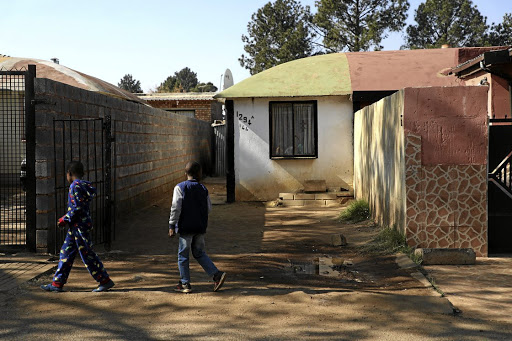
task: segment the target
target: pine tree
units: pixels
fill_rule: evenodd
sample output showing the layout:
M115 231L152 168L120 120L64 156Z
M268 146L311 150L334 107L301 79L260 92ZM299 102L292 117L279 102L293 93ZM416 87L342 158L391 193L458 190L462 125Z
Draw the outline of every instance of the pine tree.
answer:
M409 5L408 0L319 0L316 3L318 11L314 18L314 24L320 30L325 48L331 51L367 51L372 48L376 50L382 50L381 41L387 37L389 31L400 31L405 25Z
M406 43L404 47L411 48L440 48L443 44L447 44L453 47L459 47L482 46L487 44L487 30L486 17L482 16L476 5L473 5L472 0L427 0L421 4L415 12L415 18L416 24L407 27Z
M239 59L241 66L249 70L252 75L277 65L297 59L310 56L313 52L313 41L314 35L311 30L311 25L312 17L309 6L302 6L298 0L277 0L273 3L269 2L252 15L251 20L248 24L248 35L242 35L242 40L244 44L244 50L248 55L243 54Z
M120 81L118 84L118 87L132 93L140 93L144 92L142 90L140 81L137 80L133 78L131 74L126 74Z

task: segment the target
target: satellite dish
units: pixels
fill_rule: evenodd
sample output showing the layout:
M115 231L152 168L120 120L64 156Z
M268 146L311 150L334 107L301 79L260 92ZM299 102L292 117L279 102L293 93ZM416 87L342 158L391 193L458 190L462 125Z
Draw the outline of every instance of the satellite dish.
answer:
M226 69L226 70L223 77L223 90L224 90L234 85L234 83L232 73L230 70L231 69Z

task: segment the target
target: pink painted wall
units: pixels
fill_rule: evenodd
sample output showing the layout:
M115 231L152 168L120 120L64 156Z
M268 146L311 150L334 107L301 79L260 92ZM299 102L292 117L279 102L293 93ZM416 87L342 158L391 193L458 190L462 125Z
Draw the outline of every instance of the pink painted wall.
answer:
M483 86L474 87L445 87L405 88L404 119L404 129L422 137L422 165L431 165L486 164L487 160L487 96L488 88Z
M510 99L509 95L508 82L500 77L493 75L487 74L487 78L490 83L490 111L492 116L496 118L505 118L506 115L509 119L511 116Z
M404 88L404 112L403 116L404 130L406 205L406 238L409 245L424 248L473 248L478 256L487 256L487 145L488 141L487 112L488 86L467 87Z

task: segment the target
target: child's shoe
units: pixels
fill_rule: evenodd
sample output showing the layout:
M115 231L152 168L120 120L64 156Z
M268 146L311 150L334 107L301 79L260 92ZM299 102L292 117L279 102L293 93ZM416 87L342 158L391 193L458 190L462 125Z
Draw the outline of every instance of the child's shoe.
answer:
M177 285L174 290L177 292L188 293L192 292L192 289L190 283L183 283L180 281Z
M52 292L63 292L63 291L62 287L58 287L53 285L53 283L52 283L45 285L41 285L40 288L45 291Z
M115 283L111 280L108 281L108 282L104 284L101 284L97 287L99 288L94 289L93 292L102 292L107 291L113 287L114 287Z
M219 290L222 286L225 280L226 274L227 273L223 272L220 271L215 274L213 278L214 284L214 286L213 291L215 292Z

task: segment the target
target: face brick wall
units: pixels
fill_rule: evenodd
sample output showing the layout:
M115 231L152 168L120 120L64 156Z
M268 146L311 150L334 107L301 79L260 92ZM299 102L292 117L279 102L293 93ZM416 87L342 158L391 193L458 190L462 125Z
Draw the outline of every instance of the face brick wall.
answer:
M155 108L168 109L195 109L195 118L207 122L212 122L213 119L221 119L215 117L215 112L214 107L221 105L220 103L215 101L209 100L153 100L148 102L148 104Z
M83 90L46 79L35 79L36 98L40 102L36 106L36 140L37 226L36 243L39 252L46 252L53 240L52 235L56 216L54 200L55 175L59 180L64 174L54 174L53 119L102 118L110 114L112 118L112 131L115 136L113 147L117 191L115 195L118 214L148 206L160 199L168 197L170 202L173 186L177 183L185 179L184 170L185 164L191 160L200 161L206 169L210 165L210 154L211 128L208 122L173 114L141 104L118 99L98 93ZM78 136L73 135L74 143L79 144ZM56 212L60 215L66 212Z

